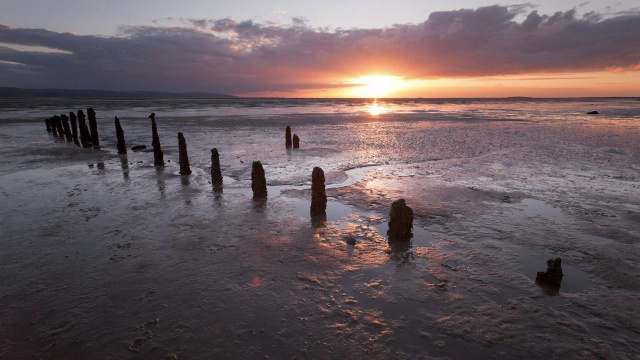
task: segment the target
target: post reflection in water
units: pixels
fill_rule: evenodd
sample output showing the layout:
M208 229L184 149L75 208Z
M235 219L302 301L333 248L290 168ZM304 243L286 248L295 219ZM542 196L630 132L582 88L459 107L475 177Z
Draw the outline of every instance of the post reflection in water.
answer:
M125 181L128 181L129 179L129 168L128 159L127 155L120 155L121 169L122 167L123 177Z
M323 214L311 214L311 223L314 228L322 228L326 227L327 217L326 213L321 213Z
M181 175L180 178L181 178L181 182L183 186L187 186L191 184L190 183L189 176L187 175Z
M265 212L267 203L267 198L265 197L260 197L256 198L253 198L252 200L254 209L258 212L263 213Z
M163 167L156 166L155 168L157 177L156 176L158 189L162 198L166 197L166 191L165 193L166 186L165 184Z

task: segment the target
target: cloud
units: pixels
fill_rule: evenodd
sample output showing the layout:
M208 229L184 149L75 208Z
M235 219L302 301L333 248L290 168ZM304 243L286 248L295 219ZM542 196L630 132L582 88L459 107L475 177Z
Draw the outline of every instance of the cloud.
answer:
M606 18L593 12L577 19L575 10L541 16L529 3L510 7L496 6L432 13L424 23L399 25L378 29L313 29L302 19L295 17L291 25L267 24L231 19L188 19L175 26L124 26L118 36L107 37L59 33L41 29L14 28L0 24L0 43L58 49L65 53L19 51L0 46L0 82L8 86L73 87L112 89L151 89L167 91L209 91L229 93L300 90L335 86L344 78L370 74L388 74L413 78L465 77L611 71L640 71L640 43L636 40L640 31L640 15L633 12ZM524 16L520 23L514 19Z

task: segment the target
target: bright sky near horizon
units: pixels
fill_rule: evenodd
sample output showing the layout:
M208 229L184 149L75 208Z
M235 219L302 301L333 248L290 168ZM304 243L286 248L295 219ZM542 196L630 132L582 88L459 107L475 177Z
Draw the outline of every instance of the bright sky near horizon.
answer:
M455 0L444 2L412 0L390 2L386 0L348 1L237 0L233 1L188 0L176 1L152 0L0 0L0 86L180 91L208 91L253 96L445 97L546 96L640 96L640 3L636 0L604 1L568 1L544 0L521 3L478 0Z

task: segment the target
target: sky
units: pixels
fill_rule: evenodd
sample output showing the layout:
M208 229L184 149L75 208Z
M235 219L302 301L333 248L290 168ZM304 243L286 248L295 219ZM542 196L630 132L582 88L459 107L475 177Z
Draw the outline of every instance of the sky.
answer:
M57 88L183 92L202 91L248 96L319 97L495 97L518 96L551 97L612 96L640 96L640 4L637 0L605 1L539 1L523 3L479 0L430 1L424 0L312 1L264 0L260 1L168 0L0 0L0 86L28 88Z

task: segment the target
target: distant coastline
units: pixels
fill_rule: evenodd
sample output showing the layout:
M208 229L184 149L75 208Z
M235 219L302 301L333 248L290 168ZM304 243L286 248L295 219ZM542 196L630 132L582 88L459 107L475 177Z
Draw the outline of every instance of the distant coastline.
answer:
M275 100L284 100L293 101L300 100L307 101L318 100L322 101L329 100L349 101L358 100L372 100L376 98L330 97L281 97L261 96L251 97L217 93L201 92L172 92L150 91L124 91L81 89L69 89L49 88L41 89L6 87L0 87L0 99L36 98L97 99L181 99L185 100L230 99ZM567 97L540 97L518 96L509 96L507 97L383 97L377 99L383 101L396 101L400 100L421 101L487 101L496 100L519 101L564 101L587 100L625 99L640 100L640 96L631 96L627 97L613 96Z
M183 99L227 99L238 98L233 95L203 92L195 92L179 93L167 92L145 91L120 91L98 90L86 90L64 89L51 88L45 89L32 89L8 87L0 87L0 98L23 98L27 97L38 98L125 98L152 99L162 98Z

